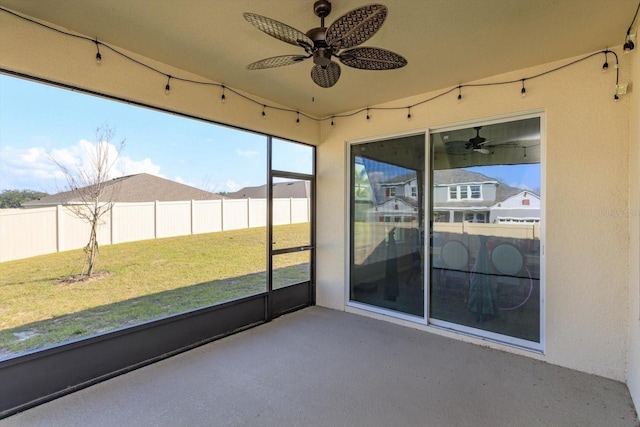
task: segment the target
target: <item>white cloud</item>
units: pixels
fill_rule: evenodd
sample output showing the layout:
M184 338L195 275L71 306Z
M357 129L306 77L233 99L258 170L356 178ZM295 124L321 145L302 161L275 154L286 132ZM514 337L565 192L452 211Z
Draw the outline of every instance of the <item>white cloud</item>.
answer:
M259 156L260 154L259 152L250 150L246 150L236 149L236 153L241 157L252 158Z
M91 171L90 164L91 158L96 156L96 144L83 139L75 145L48 151L42 147L18 148L10 146L3 146L0 151L0 189L30 189L52 193L62 191L67 185L64 175L56 162L74 172L83 167ZM148 173L160 176L160 166L153 163L151 159L135 160L125 156L117 157L117 148L109 143L107 147L109 159L117 159L109 174L110 178L140 173Z
M511 187L529 191L533 191L535 190L525 183L518 183L514 182L508 185Z
M238 190L243 187L241 184L239 184L232 180L227 180L225 184L226 190L226 191L230 192L234 192Z
M142 173L146 173L162 177L162 174L160 174L160 166L153 163L153 162L150 158L146 158L142 160L138 161L133 160L130 158L125 156L121 156L118 161L115 168L117 174L121 175L130 175Z

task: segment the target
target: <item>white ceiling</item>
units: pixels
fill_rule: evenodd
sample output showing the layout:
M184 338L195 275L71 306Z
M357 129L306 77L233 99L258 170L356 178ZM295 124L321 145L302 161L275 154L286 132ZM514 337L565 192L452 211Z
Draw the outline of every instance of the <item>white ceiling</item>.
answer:
M323 117L438 89L448 88L485 77L621 45L639 0L377 0L388 7L388 16L380 31L364 44L394 51L408 59L407 67L390 71L365 71L342 66L342 75L335 87L324 89L313 84L310 77L311 61L274 69L250 71L245 68L247 64L268 57L289 54L302 54L303 50L270 37L250 25L242 16L242 12L251 12L272 18L304 32L319 25L319 19L312 13L314 0L0 0L1 6L97 39L104 43L129 50L237 89L256 95L317 117ZM376 0L332 0L333 10L326 20L327 26L344 13Z

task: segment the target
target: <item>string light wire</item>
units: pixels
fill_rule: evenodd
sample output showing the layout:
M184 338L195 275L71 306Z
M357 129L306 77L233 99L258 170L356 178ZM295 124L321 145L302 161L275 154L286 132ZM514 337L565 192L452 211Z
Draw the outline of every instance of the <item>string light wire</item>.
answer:
M614 55L615 61L616 79L615 84L617 89L619 82L619 61L617 53L608 49L592 53L557 67L526 77L512 80L484 83L474 83L460 84L416 103L399 107L368 107L359 109L349 113L339 114L323 117L315 117L294 109L264 104L234 89L218 83L196 80L173 76L128 55L98 40L61 30L37 21L4 8L0 6L0 11L57 33L82 40L89 41L95 44L98 50L97 60L100 46L148 70L164 76L168 79L165 92L170 90L169 80L173 79L180 82L221 88L223 92L221 97L222 103L226 99L225 90L249 102L262 106L262 117L266 118L266 108L289 113L295 113L315 122L322 122L330 119L333 126L334 118L347 118L365 112L368 121L370 117L369 112L374 110L383 111L409 109L428 103L447 95L458 90L458 100L462 100L461 88L475 88L522 83L521 93L526 93L524 86L525 81L542 77L548 74L556 72L588 60L598 55L604 54L606 62L608 54ZM637 9L628 32L629 33L638 13ZM614 96L614 101L619 99L617 92ZM640 11L640 2L638 7Z

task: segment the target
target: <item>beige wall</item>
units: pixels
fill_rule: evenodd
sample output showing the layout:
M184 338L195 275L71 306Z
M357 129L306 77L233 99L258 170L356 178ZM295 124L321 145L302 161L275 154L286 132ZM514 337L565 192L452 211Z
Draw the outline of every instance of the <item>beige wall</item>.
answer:
M346 141L410 131L519 112L544 110L545 159L542 167L546 168L544 194L546 205L546 354L538 357L549 362L624 381L627 352L627 301L629 274L629 222L627 217L618 213L628 212L629 152L629 97L622 97L618 103L613 101L615 74L600 72L604 57L599 56L563 70L527 82L527 97L520 97L520 84L463 89L463 101L458 104L454 93L410 110L413 117L408 121L405 111L370 111L371 121L366 121L364 113L353 117L335 119L335 126L323 125L322 142L318 149L318 304L338 309L345 309L346 251ZM568 62L568 60L490 78L485 81L504 81L530 76ZM631 75L629 55L621 55L621 81L628 81ZM437 94L431 93L392 103L387 106L406 106ZM441 334L452 334L423 326L417 326ZM518 352L500 345L492 346Z
M279 112L267 109L267 119L261 119L262 105L253 104L227 91L224 105L220 100L221 88L197 85L171 80L171 92L168 96L163 92L168 79L105 49L101 49L102 63L99 67L95 62L96 47L92 42L62 35L16 18L5 13L0 13L0 67L42 78L157 107L264 133L317 145L319 138L318 123L301 117L300 124L296 126L296 114ZM140 56L114 46L120 51L169 75L200 81L207 81L202 78ZM259 102L273 106L278 106L272 102L251 96Z
M640 413L640 49L637 49L628 55L632 56L633 70L632 84L634 89L631 94L630 123L630 213L629 217L630 225L630 254L629 259L630 265L629 288L629 344L627 374L627 382L636 407Z
M427 128L520 112L543 110L546 142L544 200L546 204L546 353L542 357L490 343L494 347L527 354L554 363L620 380L627 378L637 405L640 400L640 344L638 266L638 218L614 214L638 208L638 185L638 121L629 117L632 99L634 117L638 116L638 94L623 97L616 104L612 100L615 70L602 74L600 70L603 58L597 57L558 72L527 82L527 98L520 98L520 84L479 88L464 88L462 103L456 103L455 93L412 109L412 120L407 120L405 111L370 111L371 120L366 122L364 113L350 118L336 118L334 128L327 123L320 126L304 119L295 127L295 115L272 112L265 121L260 118L261 108L228 93L225 105L215 101L220 90L172 82L172 95L164 96L165 78L107 52L103 52L103 65L95 66L95 45L85 41L64 37L0 13L0 67L232 125L318 145L318 304L341 310L345 310L346 246L346 141L413 131L423 131ZM630 81L632 58L636 69L635 86L640 87L637 49L632 55L621 55L621 82ZM488 82L522 78L564 63L564 61L494 77ZM185 72L130 54L170 74L199 79ZM405 106L425 99L434 94L424 94L388 105ZM487 344L461 335L463 340ZM452 334L422 326L435 333ZM629 151L630 132L634 142Z

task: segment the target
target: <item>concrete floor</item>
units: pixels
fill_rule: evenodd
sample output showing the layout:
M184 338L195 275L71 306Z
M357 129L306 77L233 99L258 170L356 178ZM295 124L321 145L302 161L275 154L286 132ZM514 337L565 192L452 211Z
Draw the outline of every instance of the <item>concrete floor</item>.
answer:
M639 426L626 385L622 383L547 364L527 358L456 341L404 327L351 314L314 307L287 315L269 323L104 382L0 421L1 426L377 426Z

